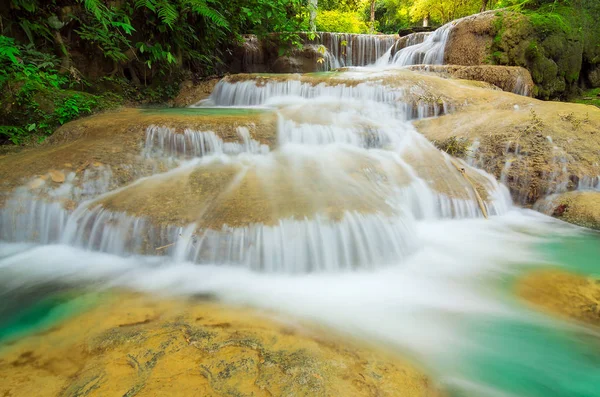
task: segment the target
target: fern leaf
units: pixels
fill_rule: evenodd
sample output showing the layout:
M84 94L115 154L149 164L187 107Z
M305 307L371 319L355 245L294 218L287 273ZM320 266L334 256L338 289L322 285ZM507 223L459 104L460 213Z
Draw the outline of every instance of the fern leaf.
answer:
M214 24L222 28L229 28L229 24L225 17L216 10L208 5L205 0L189 0L188 3L191 7L192 11L199 16L206 18Z
M179 16L177 9L173 6L169 0L160 0L157 4L157 13L160 19L167 25L171 26L172 24Z

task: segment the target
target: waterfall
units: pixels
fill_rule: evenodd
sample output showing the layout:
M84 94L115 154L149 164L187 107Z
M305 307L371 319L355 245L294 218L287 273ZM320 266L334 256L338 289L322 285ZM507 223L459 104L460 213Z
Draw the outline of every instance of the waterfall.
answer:
M277 71L281 72L280 68L288 72L294 72L299 70L288 70L293 63L290 59L295 60L302 71L307 72L327 71L349 66L365 66L373 64L391 49L398 39L398 35L380 35L320 32L313 34L303 32L299 34L302 44L302 48L293 50L287 55L281 56L278 52L278 47L269 40L261 40L253 35L245 35L243 43L237 52L235 69L248 73ZM273 39L278 40L277 34ZM278 63L283 60L282 64Z
M263 77L232 82L226 79L218 84L210 100L220 106L259 105L271 108L277 114L276 143L274 150L252 138L247 127L238 127L228 141L213 131L186 130L179 132L168 127L148 126L140 154L143 158L162 159L176 158L184 162L171 164L168 171L140 179L117 190L109 191L106 183L82 196L78 191L93 180L92 175L69 176L69 183L45 191L52 199L38 196L35 189L23 187L10 198L0 213L0 238L9 241L35 241L41 243L61 243L122 256L157 254L202 264L226 264L246 267L257 271L295 273L373 268L403 261L419 244L413 239L415 222L423 220L479 218L484 212L492 216L503 214L511 207L508 192L489 175L463 164L470 182L457 170L456 161L441 153L412 127L408 120L442 113L426 105L414 107L407 99L408 91L401 87L387 87L374 81L349 83L343 80L314 85L308 81ZM65 200L72 200L74 205L64 206ZM477 194L484 195L479 205ZM27 211L18 210L25 204Z
M308 43L320 45L323 45L334 60L332 64L336 67L361 66L366 66L374 63L386 53L396 42L398 38L397 35L378 35L318 32L312 41L307 36L305 39Z
M226 78L219 82L208 100L202 101L195 105L200 107L209 104L219 106L268 106L273 99L277 100L282 97L299 97L309 99L317 99L321 98L339 100L346 98L351 98L378 102L394 106L395 112L395 117L405 120L438 116L452 112L453 104L447 102L442 98L431 99L426 97L413 96L414 87L388 86L380 84L380 76L376 76L371 80L356 80L350 81L342 79L338 80L333 77L323 81L313 79L309 77L285 76L291 78L282 80L278 78L266 79L262 76L249 76L245 79L236 79L232 81Z
M197 131L185 129L183 133L177 133L172 129L167 127L149 126L146 131L146 136L144 150L145 156L172 156L199 157L211 154L238 154L243 152L256 153L264 153L269 151L269 147L251 138L247 127L237 127L236 132L241 142L224 142L222 138L218 136L212 131Z
M395 53L391 59L391 63L396 65L403 66L422 64L444 64L444 54L447 42L451 31L456 22L450 22L428 35L413 39L416 42L422 38L425 38L422 42L411 45L409 44Z

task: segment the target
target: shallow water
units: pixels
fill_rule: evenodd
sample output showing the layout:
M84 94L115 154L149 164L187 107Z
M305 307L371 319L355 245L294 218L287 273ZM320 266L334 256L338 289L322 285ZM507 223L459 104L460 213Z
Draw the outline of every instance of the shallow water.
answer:
M2 335L47 327L82 308L82 302L74 302L74 297L85 291L121 287L166 295L208 295L232 304L243 304L312 320L361 339L391 347L420 363L454 396L600 396L600 340L594 331L570 325L533 312L515 299L511 288L514 279L528 269L552 265L578 271L596 269L600 243L598 235L585 233L528 211L516 210L488 220L478 219L421 222L418 228L419 250L404 263L370 271L297 275L256 273L239 267L221 266L202 266L156 257L121 257L59 245L35 246L11 244L0 244L0 270L3 282L3 302L18 300L26 310L3 316Z

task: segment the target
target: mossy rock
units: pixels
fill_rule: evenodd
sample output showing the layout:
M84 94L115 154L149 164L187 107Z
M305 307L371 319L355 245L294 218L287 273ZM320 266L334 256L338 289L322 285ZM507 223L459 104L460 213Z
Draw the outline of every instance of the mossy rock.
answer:
M522 12L506 11L484 13L461 20L451 32L445 55L445 63L463 65L493 64L524 67L530 71L536 86L534 92L536 97L544 99L569 97L577 92L582 81L582 77L587 78L587 83L595 81L587 77L600 61L596 48L600 46L600 37L590 32L598 29L591 21L586 8L565 7L561 6L555 9L543 8L533 11L528 9Z

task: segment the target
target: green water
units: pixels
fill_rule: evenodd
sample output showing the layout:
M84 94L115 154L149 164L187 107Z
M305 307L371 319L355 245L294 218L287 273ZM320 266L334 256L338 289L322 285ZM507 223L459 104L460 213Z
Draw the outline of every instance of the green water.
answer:
M549 397L600 397L600 330L589 328L582 324L575 324L549 317L526 308L518 301L514 303L521 307L522 318L509 318L484 316L466 321L464 333L473 341L471 348L464 350L459 366L464 369L469 379L474 379L479 384L512 396ZM582 235L565 237L541 244L537 248L551 265L588 276L598 276L600 272L600 233L587 233ZM469 387L451 387L450 392L453 397L477 397L479 392ZM507 295L511 293L521 274L517 274L501 281L501 287Z
M0 314L0 347L3 343L23 337L31 333L41 331L60 323L70 317L86 310L93 306L100 298L99 294L95 293L84 293L81 291L61 291L59 292L50 292L29 300L20 304L20 307L5 308Z
M544 254L554 262L569 270L592 276L600 276L600 233L595 233L591 232L578 236L571 236L542 245L541 249Z
M581 331L576 331L560 324L542 325L524 321L488 318L477 319L477 324L470 324L468 333L477 346L465 354L464 361L459 364L466 372L467 376L510 395L538 397L591 397L600 396L600 346L598 337ZM474 397L478 394L468 390L453 390L452 395L458 397Z

